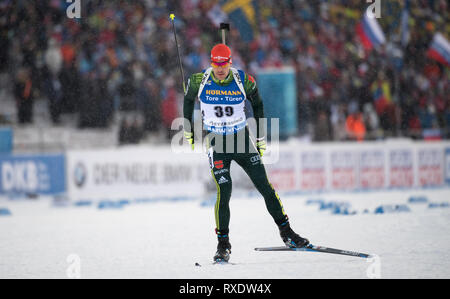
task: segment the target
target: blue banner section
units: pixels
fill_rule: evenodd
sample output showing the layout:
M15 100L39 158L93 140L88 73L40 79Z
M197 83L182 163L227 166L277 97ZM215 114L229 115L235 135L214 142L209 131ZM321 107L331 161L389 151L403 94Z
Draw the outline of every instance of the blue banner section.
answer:
M280 131L279 134L281 140L297 133L298 128L297 115L297 99L296 86L295 71L290 68L276 70L262 71L257 74L257 86L264 103L264 113L268 123L268 134L270 137L271 131L271 118L278 118Z
M8 153L12 152L13 144L13 133L11 128L0 128L0 153Z
M0 194L35 194L50 195L62 193L66 191L65 155L57 155L0 155Z
M220 2L222 11L227 14L232 23L233 26L238 29L240 34L242 38L245 42L251 42L254 38L257 25L259 21L259 11L258 2L255 0L251 1L247 0L223 0Z
M450 148L446 148L445 150L444 163L444 179L446 184L449 185L450 185Z

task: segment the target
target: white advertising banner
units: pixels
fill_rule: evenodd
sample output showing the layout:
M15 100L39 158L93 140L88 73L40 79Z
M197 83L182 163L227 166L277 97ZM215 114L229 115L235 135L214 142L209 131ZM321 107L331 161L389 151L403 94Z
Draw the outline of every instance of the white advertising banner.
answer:
M349 149L343 150L335 150L330 152L330 164L331 170L330 174L331 184L331 189L336 190L353 190L357 188L358 178L358 152L353 149Z
M327 182L326 163L326 153L322 150L316 149L314 150L307 150L300 152L299 177L300 190L311 191L316 191L325 190Z
M383 149L364 149L360 151L359 160L359 187L363 189L380 189L386 187L386 168L385 153Z
M172 153L170 147L156 148L138 148L125 148L96 151L71 151L67 153L68 186L70 197L79 199L86 198L130 198L164 196L195 196L204 191L203 185L205 178L209 173L207 157L200 154L192 154Z
M296 166L295 153L294 151L285 149L286 150L280 150L279 155L279 159L276 163L272 164L268 164L266 167L267 176L270 178L270 182L277 191L288 191L296 189Z
M265 166L268 178L277 191L298 191L308 193L322 191L343 190L347 191L366 190L376 190L390 188L402 188L442 187L450 184L449 173L450 142L438 142L434 143L403 141L402 142L344 143L309 144L288 142L279 146L278 160ZM87 151L71 151L67 153L67 186L71 198L78 199L168 197L184 196L188 197L203 196L207 192L215 192L215 188L206 188L210 186L214 186L206 153L174 153L168 145L161 147L131 147L107 150ZM254 187L247 175L237 164L233 162L232 167L233 191L255 191Z
M411 188L416 184L414 179L415 175L414 164L414 147L403 147L401 148L395 148L387 149L389 158L388 165L390 166L388 167L389 181L388 186L394 188Z
M434 187L443 185L444 181L444 148L424 148L420 147L417 151L417 168L418 176L417 174L418 185L421 187Z

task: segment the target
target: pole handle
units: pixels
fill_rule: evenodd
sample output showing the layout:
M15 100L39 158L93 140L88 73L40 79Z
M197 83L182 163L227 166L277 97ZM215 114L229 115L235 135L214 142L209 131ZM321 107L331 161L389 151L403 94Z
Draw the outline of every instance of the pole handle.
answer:
M222 36L222 43L225 44L226 44L226 38L225 40L226 32L226 31L230 31L230 24L228 23L220 23L220 28Z

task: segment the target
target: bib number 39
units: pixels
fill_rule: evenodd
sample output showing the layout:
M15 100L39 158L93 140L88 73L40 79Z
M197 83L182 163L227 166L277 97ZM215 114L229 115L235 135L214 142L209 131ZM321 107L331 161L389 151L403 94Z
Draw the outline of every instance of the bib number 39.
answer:
M221 106L214 106L215 114L218 117L223 117L225 113L226 116L232 116L234 112L233 109L233 107L229 106L224 107L224 108Z

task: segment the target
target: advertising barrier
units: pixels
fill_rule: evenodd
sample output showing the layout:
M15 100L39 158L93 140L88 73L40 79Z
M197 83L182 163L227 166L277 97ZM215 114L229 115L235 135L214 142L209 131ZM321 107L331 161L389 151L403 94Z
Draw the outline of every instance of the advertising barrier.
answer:
M90 198L131 198L163 196L189 196L202 194L204 188L203 183L210 174L207 158L197 154L172 153L170 147L153 148L151 149L140 147L125 148L97 151L71 151L67 152L68 188L70 196L77 199Z
M0 154L4 153L5 154L10 154L13 148L13 131L11 128L5 127L0 127Z
M330 174L331 184L331 189L336 190L353 190L357 188L358 178L358 152L349 149L347 150L336 150L330 152L330 164L331 170Z
M136 199L144 200L167 197L200 197L215 192L215 185L212 178L206 153L174 153L169 146L163 146L150 148L146 146L132 146L105 150L70 151L65 154L31 155L0 155L0 195L27 195L31 194L54 195L67 193L72 200ZM403 142L339 143L313 144L290 142L280 144L276 163L266 165L266 170L269 181L278 191L308 193L328 191L369 191L387 189L432 188L450 186L450 142L436 142L432 143L405 141ZM237 164L232 163L233 193L241 191L246 192L255 190L247 175Z
M60 153L55 155L0 155L0 194L4 195L15 194L31 194L54 195L66 192L65 165L65 157Z
M327 181L326 166L326 155L324 151L315 150L313 151L303 151L299 154L300 158L299 171L299 189L307 191L316 191L325 190Z
M420 187L432 187L441 186L443 183L444 160L443 149L429 148L420 148L417 153L418 173L418 183Z
M445 174L445 181L447 185L450 185L450 147L446 147L448 148L445 148L445 156L444 160Z
M389 181L388 186L395 188L409 188L414 186L414 171L413 152L412 148L401 148L399 149L392 149L388 150L389 158L389 163L388 161L389 169Z
M379 149L372 149L368 150L361 150L359 157L359 184L360 188L365 189L380 189L386 187L386 179L385 154L383 150Z
M404 141L396 142L303 144L290 142L279 144L279 160L275 163L266 165L267 176L271 184L280 192L294 191L304 193L331 191L369 191L387 189L396 189L442 187L450 185L450 146L448 142L429 143L423 142ZM215 186L212 178L206 153L173 153L169 147L148 148L139 146L108 150L86 151L68 151L67 156L67 184L70 197L79 200L85 199L171 197L198 197L210 193L215 193ZM233 193L255 191L252 183L246 174L236 163L232 163Z
M270 181L275 189L281 191L286 191L295 189L296 185L295 179L296 177L295 154L293 151L283 151L279 152L279 159L278 163L272 164L267 165L266 170L268 177L270 177Z

